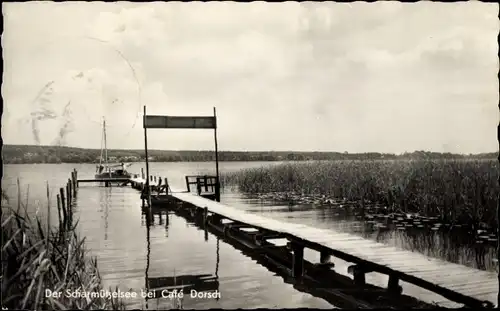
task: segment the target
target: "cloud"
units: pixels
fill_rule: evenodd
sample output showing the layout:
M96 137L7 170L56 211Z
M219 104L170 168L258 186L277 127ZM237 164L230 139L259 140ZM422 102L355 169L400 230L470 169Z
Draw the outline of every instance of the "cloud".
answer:
M51 104L59 114L70 100L74 131L67 134L67 143L94 147L99 140L101 115L106 115L110 125L110 143L123 148L143 147L141 120L133 129L144 104L154 114L211 114L213 105L218 107L221 149L283 149L400 151L418 149L470 152L497 148L495 139L471 137L490 137L489 132L497 123L498 81L497 37L499 26L497 17L498 5L482 3L422 3L406 4L398 2L355 3L232 3L228 2L170 3L102 3L89 5L85 3L26 3L5 6L6 34L2 39L5 49L7 79L2 88L10 119L20 119L27 114L16 107L26 107L41 87L49 81L55 81ZM150 144L156 148L189 149L212 148L210 134L185 131L151 132ZM27 129L5 137L10 141L28 141ZM49 142L57 136L60 119L51 132Z

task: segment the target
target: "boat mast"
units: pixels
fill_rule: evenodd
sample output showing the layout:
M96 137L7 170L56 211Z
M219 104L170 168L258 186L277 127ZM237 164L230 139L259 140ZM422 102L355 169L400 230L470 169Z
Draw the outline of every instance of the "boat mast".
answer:
M100 146L101 150L99 161L99 165L98 172L99 174L99 169L102 165L103 155L103 146L104 134L102 130L101 132L101 142Z
M106 171L109 172L108 161L107 149L106 132L106 123L104 117L103 118L103 127L104 143L105 159Z

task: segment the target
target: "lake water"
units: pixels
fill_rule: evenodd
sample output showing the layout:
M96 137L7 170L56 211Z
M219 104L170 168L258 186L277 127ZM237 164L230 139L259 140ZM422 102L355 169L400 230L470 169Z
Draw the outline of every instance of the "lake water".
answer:
M170 277L183 274L218 274L222 299L217 300L195 299L186 298L183 302L184 308L296 308L300 307L323 308L333 308L331 304L295 289L281 278L231 246L210 235L207 241L203 233L185 220L172 214L157 215L148 233L145 218L141 213L139 193L128 187L115 187L107 188L81 184L76 201L76 208L81 234L86 236L87 246L93 256L97 256L99 269L105 286L117 286L121 289L138 291L145 287L145 278ZM357 219L343 216L328 207L296 206L291 209L286 205L267 202L232 191L225 191L220 199L223 203L254 213L280 220L354 233L363 237L435 257L481 269L495 271L496 267L493 261L495 251L493 247L481 245L471 245L440 232L424 235L403 231L375 231ZM3 191L15 202L18 198L16 181L19 177L22 192L20 197L22 202L29 201L28 211L44 215L47 209L46 186L48 181L53 204L57 189L65 184L73 167L79 171L79 178L92 178L96 167L91 164L4 165ZM214 163L150 163L150 174L167 177L170 184L178 189L184 187L184 176L201 173L214 174L215 167ZM171 303L168 299L150 300L146 303L143 299L132 299L127 302L134 308L161 309L169 308ZM220 167L221 172L278 164L278 162L221 162ZM405 292L430 302L442 299L423 290L404 284ZM387 285L387 276L369 274L366 281L379 285ZM336 271L347 274L347 264L336 260ZM144 164L136 163L129 170L139 173ZM307 259L318 254L306 253Z

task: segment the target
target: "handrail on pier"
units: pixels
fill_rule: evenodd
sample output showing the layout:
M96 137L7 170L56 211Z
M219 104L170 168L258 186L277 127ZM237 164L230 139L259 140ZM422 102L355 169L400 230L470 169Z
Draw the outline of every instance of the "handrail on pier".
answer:
M193 208L203 217L205 222L209 219L213 223L223 226L225 231L232 227L249 227L255 229L260 233L254 236L260 239L259 235L266 239L280 237L287 239L295 262L290 269L294 277L302 277L304 272L304 249L316 250L320 255L320 264L328 264L330 255L352 264L348 267L348 272L353 275L353 282L362 288L366 283L366 274L373 272L388 275L387 290L396 295L403 293L400 281L409 283L439 295L446 299L469 307L492 308L493 304L490 298L496 278L494 274L408 252L386 245L358 237L354 235L285 222L260 216L242 211L220 203L211 201L191 193L176 192L172 194L174 198L184 203L182 208ZM225 219L230 223L221 223ZM473 284L468 284L472 280Z
M216 198L220 198L220 189L217 176L207 175L186 175L185 178L188 193L191 192L191 185L196 185L197 193L199 195L206 193L215 193Z

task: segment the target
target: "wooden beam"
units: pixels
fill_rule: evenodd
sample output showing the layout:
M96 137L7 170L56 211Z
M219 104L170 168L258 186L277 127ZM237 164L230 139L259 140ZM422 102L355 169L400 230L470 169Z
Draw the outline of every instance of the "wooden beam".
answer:
M304 246L297 243L292 243L291 245L293 253L292 268L292 276L295 278L300 278L303 276L304 270Z
M270 245L265 245L267 246L262 246L259 248L257 250L258 253L263 253L271 251L287 250L286 246Z
M283 234L279 233L265 233L258 237L262 240L279 239L285 238L285 236Z
M335 264L332 262L327 262L325 263L317 263L316 262L315 267L320 268L330 269L335 267Z
M329 252L324 251L320 251L320 263L329 263L331 259L331 256Z
M366 281L365 274L370 272L372 271L367 271L363 266L359 265L352 265L348 267L348 273L353 275L354 283L359 286L362 286L366 284Z
M228 226L228 227L232 229L249 228L255 228L251 225L250 225L242 223L230 223L226 225Z
M220 215L213 213L211 217L211 221L213 224L220 225L223 218L223 217L220 216Z
M399 279L398 277L393 275L389 275L388 288L387 287L388 292L392 293L393 294L401 294L402 292L402 287L397 283L399 283Z

